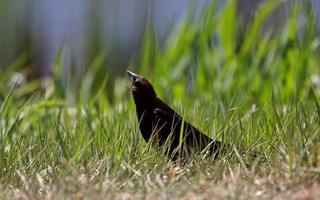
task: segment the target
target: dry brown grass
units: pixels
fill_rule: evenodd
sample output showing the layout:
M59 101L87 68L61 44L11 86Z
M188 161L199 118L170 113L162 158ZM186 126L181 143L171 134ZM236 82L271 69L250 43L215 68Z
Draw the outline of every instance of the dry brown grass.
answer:
M134 182L126 177L110 177L106 175L103 179L99 180L95 179L92 175L81 174L77 176L63 177L50 183L49 177L43 177L38 174L37 177L29 178L22 173L17 171L21 184L14 186L1 185L1 199L44 199L48 200L53 199L187 199L237 199L241 200L252 199L257 199L261 200L266 199L319 199L320 195L320 169L309 169L299 173L299 176L290 178L286 172L281 169L275 170L269 170L264 173L255 174L244 170L239 166L231 170L230 168L228 175L222 177L220 180L216 181L210 176L195 179L184 172L193 170L197 175L196 169L173 167L163 174L141 177ZM45 180L49 180L46 184Z

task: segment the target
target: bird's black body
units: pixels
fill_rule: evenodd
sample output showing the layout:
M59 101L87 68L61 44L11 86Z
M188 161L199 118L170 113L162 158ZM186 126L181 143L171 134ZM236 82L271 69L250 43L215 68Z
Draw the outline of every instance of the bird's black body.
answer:
M128 73L132 81L131 90L135 102L137 115L139 123L139 127L143 137L146 142L153 141L157 146L161 147L165 146L166 154L174 159L178 158L180 156L184 157L195 151L196 152L200 152L204 150L208 150L208 152L216 157L219 153L219 151L222 146L221 142L215 141L204 134L188 122L184 121L180 115L158 98L151 84L146 79L131 72ZM179 155L177 150L181 143ZM183 133L182 131L183 126Z

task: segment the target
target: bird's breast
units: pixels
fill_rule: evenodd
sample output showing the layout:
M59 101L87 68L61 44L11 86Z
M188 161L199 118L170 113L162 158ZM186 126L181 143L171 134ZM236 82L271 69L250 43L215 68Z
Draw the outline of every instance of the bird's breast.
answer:
M142 110L137 109L137 115L139 124L139 128L142 135L145 141L148 142L151 136L152 132L152 126L153 116L151 111L147 110Z
M171 131L171 129L172 123L156 115L152 109L151 110L145 109L147 110L137 110L137 114L139 123L139 127L142 135L145 141L149 142L150 138L161 146L162 145L164 144L169 135Z

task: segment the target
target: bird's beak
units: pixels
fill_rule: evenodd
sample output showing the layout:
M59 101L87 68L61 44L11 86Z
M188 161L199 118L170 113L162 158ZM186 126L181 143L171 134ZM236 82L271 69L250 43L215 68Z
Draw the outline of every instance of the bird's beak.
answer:
M138 75L130 71L127 71L129 77L132 83L133 83L138 76Z

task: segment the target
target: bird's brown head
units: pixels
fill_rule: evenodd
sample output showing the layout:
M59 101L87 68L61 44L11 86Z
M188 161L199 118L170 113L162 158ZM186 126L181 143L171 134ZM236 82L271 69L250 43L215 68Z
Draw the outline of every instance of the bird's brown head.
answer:
M133 96L136 105L137 104L143 104L146 102L153 102L153 101L156 97L157 96L155 91L153 87L149 81L143 77L136 74L132 72L128 71L127 72L129 77L131 81L131 92Z

